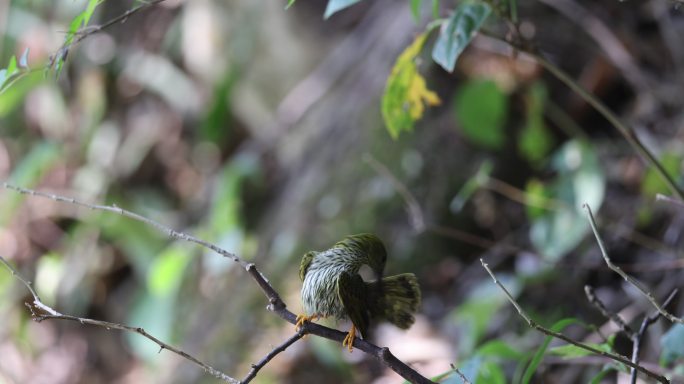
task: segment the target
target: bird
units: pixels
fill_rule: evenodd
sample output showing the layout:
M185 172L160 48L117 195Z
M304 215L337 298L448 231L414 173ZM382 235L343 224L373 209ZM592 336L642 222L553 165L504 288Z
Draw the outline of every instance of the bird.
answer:
M297 316L295 325L297 332L303 326L305 321L315 321L321 318L333 317L338 320L349 319L353 323L342 344L351 352L357 330L363 339L367 338L371 320L386 320L402 329L408 329L415 321L414 316L421 302L421 293L416 276L412 273L405 273L382 278L387 256L385 246L379 237L370 233L362 233L348 236L325 251L311 251L304 254L300 264L299 276L302 281L301 297L304 314ZM368 265L375 275L376 280L367 282L358 273L362 265Z

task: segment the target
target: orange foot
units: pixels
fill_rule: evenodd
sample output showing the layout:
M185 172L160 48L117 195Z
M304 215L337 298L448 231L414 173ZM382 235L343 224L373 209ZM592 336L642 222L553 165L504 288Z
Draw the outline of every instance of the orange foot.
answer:
M298 333L300 329L303 326L305 321L310 321L310 322L318 320L321 316L317 314L314 314L309 316L305 315L299 315L296 317L296 321L295 328Z
M354 325L353 324L347 336L344 339L342 343L343 346L347 346L350 353L352 353L354 340L356 336L356 329Z

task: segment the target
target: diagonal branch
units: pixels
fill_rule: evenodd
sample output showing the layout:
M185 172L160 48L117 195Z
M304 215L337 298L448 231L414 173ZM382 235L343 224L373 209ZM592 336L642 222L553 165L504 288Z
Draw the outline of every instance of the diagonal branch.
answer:
M240 384L240 382L187 353L164 342L153 336L140 327L134 327L122 324L79 317L63 314L43 303L33 288L31 283L25 279L0 255L0 262L6 266L13 275L27 287L33 297L32 307L29 303L26 303L32 314L33 321L40 322L44 320L57 319L73 321L83 324L88 324L108 329L114 329L137 333L159 345L160 351L164 349L168 350L194 363L213 376L227 383L234 384ZM34 307L40 310L46 313L38 313L34 311Z
M675 316L665 310L663 305L660 305L651 292L638 281L626 273L618 266L612 263L602 239L600 235L593 215L591 209L587 203L582 205L586 212L599 247L604 260L609 268L620 275L626 281L635 287L646 297L662 316L673 322L677 323L684 324L684 319Z
M493 273L483 259L480 259L482 265L494 281L495 284L501 288L509 301L515 308L518 313L527 323L530 327L543 333L598 355L606 357L626 365L646 374L662 383L671 383L667 378L652 371L632 361L624 356L597 349L591 346L574 340L563 334L546 328L532 320Z
M278 354L284 351L290 346L306 335L302 332L298 332L275 348L265 356L256 364L252 364L252 368L250 371L240 383L242 384L246 384L253 380L260 369L264 367L271 360Z
M648 316L644 318L641 324L639 331L632 336L633 345L632 356L632 360L635 364L639 364L639 355L641 346L641 342L646 332L647 328L658 320L662 313L656 311ZM674 289L664 302L662 306L667 307L672 300L676 295L678 293L678 289ZM630 384L636 384L637 376L637 372L633 367L631 370L631 377Z
M3 182L2 187L23 194L51 199L55 201L67 203L91 209L115 213L141 222L167 234L172 238L191 242L207 248L242 265L257 284L265 295L269 302L267 309L291 324L296 324L296 315L287 309L286 305L278 293L271 285L266 277L256 268L255 264L246 262L233 253L227 251L213 244L182 232L173 229L139 214L114 206L103 205L86 203L75 199L54 194L36 191L16 186ZM416 384L424 384L433 383L396 357L385 347L381 347L360 338L355 338L352 346L378 359L385 365L410 382ZM314 323L305 322L299 333L304 334L311 334L331 340L341 342L345 339L346 333Z

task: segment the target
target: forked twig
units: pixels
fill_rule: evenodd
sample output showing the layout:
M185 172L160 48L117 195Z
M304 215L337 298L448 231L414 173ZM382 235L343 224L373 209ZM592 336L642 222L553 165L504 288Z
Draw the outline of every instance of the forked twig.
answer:
M2 187L27 195L42 197L61 202L72 204L94 210L99 210L119 214L151 226L173 238L194 243L209 249L240 264L247 271L264 293L269 302L267 309L273 312L286 321L292 324L296 324L296 315L287 309L286 305L278 293L253 263L247 263L236 255L208 242L182 232L173 229L141 215L115 206L84 203L75 199L54 194L36 191L16 186L3 182ZM355 338L352 346L376 358L405 379L412 383L423 384L433 383L396 357L385 347L381 347L360 338ZM305 322L298 333L305 334L311 334L341 343L347 334L315 323ZM72 320L78 320L69 316L58 314L57 316L45 317ZM122 326L121 329L137 332L135 327ZM293 336L290 340L294 343L302 337ZM285 349L275 349L273 356Z
M673 315L665 310L664 306L660 305L651 292L647 289L637 280L626 273L618 266L612 263L602 239L599 233L593 214L589 205L585 203L583 206L587 214L593 232L595 236L603 258L609 268L620 275L626 281L632 285L644 295L658 311L662 316L673 322L684 324L684 320Z
M646 374L662 383L667 383L671 382L667 378L631 361L631 360L624 356L600 350L586 344L574 340L558 332L546 328L540 325L530 318L509 292L497 278L484 261L480 259L481 263L485 269L492 278L495 284L501 288L508 300L515 308L518 313L527 323L530 327L543 333L598 355L606 357L626 365Z
M31 283L25 279L0 255L0 262L6 266L14 277L15 277L27 287L33 297L32 306L27 303L27 307L31 310L32 317L35 321L40 322L44 320L54 319L67 320L78 322L82 324L87 324L105 328L121 330L139 334L155 343L160 347L160 351L164 349L168 350L196 364L213 376L228 383L235 384L239 384L240 382L187 353L164 342L153 336L140 327L134 327L112 322L103 321L63 314L43 303L33 288ZM34 307L38 309L45 313L38 313L34 311Z

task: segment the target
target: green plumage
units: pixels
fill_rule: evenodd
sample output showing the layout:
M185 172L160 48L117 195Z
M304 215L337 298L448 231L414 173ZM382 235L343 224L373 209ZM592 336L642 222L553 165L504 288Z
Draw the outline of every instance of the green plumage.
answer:
M305 253L300 264L300 277L303 281L302 294L302 302L307 316L349 318L365 339L371 320L386 320L403 329L409 328L414 321L413 315L417 310L421 300L421 295L415 274L408 273L382 278L384 268L387 256L385 248L381 240L373 234L357 234L345 238L326 251ZM376 274L377 280L370 282L365 282L358 273L360 266L367 264Z

